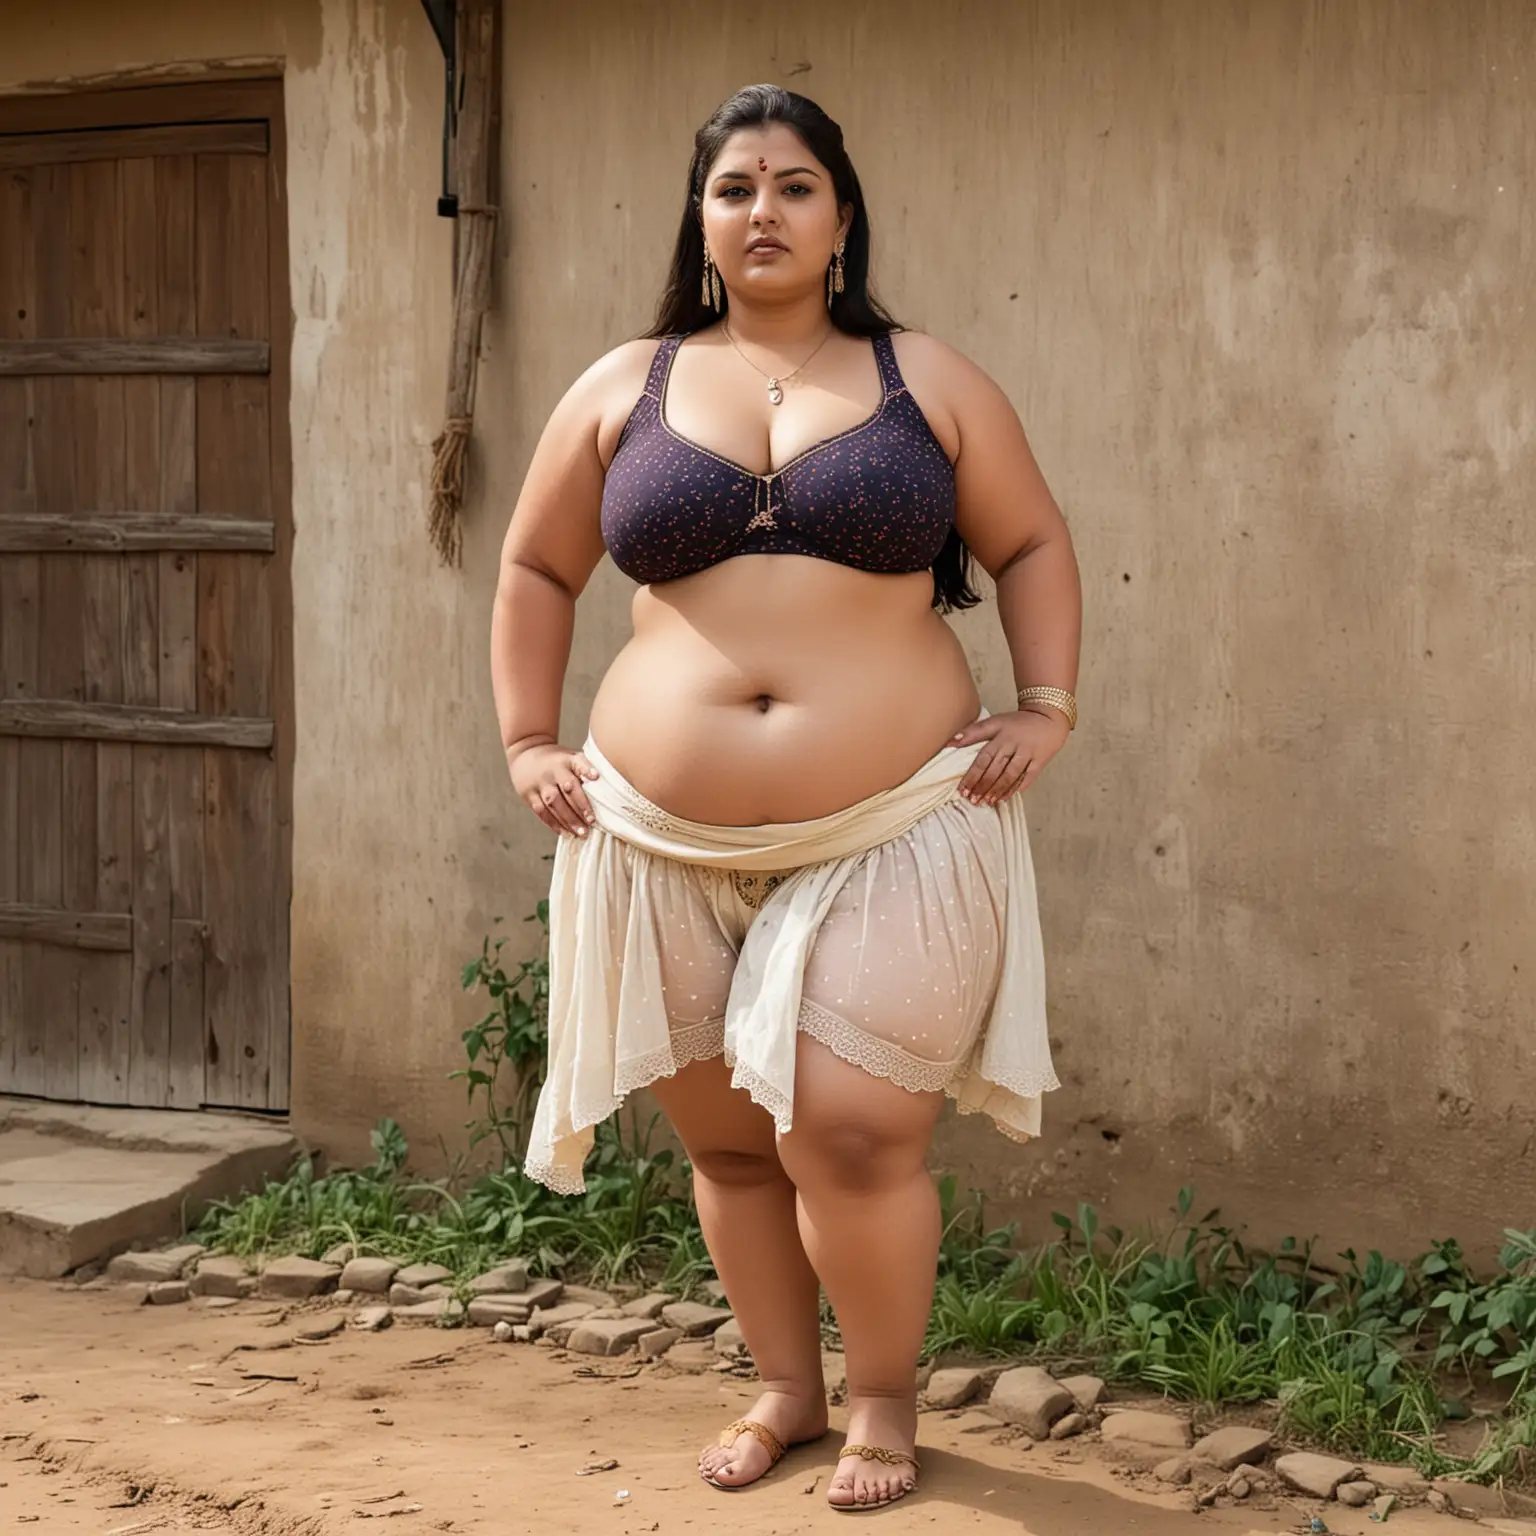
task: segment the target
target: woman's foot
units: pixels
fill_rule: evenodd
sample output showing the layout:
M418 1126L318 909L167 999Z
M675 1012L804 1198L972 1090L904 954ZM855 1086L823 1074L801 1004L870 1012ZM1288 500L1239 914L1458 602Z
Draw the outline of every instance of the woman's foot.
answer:
M851 1455L842 1458L828 1488L827 1501L837 1507L865 1507L895 1501L916 1487L917 1467L910 1461L885 1462ZM846 1445L868 1445L915 1458L917 1420L915 1398L903 1401L883 1398L862 1398L851 1401Z
M825 1393L819 1386L813 1393L804 1395L786 1391L766 1390L744 1417L764 1426L785 1447L816 1439L826 1432L828 1421ZM737 1488L758 1480L773 1464L773 1457L766 1445L750 1432L741 1432L729 1446L709 1445L700 1453L699 1466L701 1478L724 1487Z

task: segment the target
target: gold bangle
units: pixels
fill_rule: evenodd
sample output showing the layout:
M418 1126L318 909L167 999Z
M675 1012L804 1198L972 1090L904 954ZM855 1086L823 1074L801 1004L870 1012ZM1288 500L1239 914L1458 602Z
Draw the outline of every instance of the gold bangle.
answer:
M1049 686L1037 685L1024 688L1018 691L1017 702L1021 706L1030 701L1042 702L1061 710L1066 716L1070 730L1075 729L1077 714L1077 707L1074 694L1067 690Z

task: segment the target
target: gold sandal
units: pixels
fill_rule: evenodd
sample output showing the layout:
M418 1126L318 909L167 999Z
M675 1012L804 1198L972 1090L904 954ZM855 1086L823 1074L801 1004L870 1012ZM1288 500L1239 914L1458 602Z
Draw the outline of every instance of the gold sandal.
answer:
M770 1454L770 1465L761 1476L766 1476L785 1454L786 1448L767 1426L753 1420L739 1419L721 1431L718 1441L719 1447L729 1449L743 1433L750 1434L759 1441ZM762 1478L754 1479L748 1483L730 1485L718 1483L713 1477L706 1476L704 1480L721 1491L736 1492L751 1486Z
M844 1447L839 1454L839 1460L850 1455L892 1466L908 1463L916 1473L919 1469L919 1463L916 1457L881 1447L852 1444ZM914 1489L906 1489L892 1497L871 1502L827 1503L835 1510L845 1512L865 1512L888 1506L906 1497Z

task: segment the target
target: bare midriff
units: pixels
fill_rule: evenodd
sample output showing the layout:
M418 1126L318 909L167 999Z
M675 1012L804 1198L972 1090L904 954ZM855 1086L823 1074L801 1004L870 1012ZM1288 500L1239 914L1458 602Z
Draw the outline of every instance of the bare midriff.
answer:
M926 571L905 575L873 574L800 555L748 555L638 593L633 604L634 636L614 660L594 700L589 726L598 748L642 795L677 817L711 824L740 826L810 819L832 813L906 779L980 712L978 695L960 641L932 608L932 578Z

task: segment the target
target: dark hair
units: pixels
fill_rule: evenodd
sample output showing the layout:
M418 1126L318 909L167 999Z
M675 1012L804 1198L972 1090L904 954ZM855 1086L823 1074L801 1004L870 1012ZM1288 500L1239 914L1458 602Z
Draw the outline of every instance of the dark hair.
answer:
M721 104L698 130L689 169L687 195L667 280L652 327L643 335L658 338L690 334L714 323L720 315L702 300L704 242L700 217L706 176L733 133L780 123L792 129L831 174L838 206L852 205L853 214L844 249L844 291L834 297L829 314L835 326L846 334L863 337L885 336L902 329L869 290L870 226L862 189L844 145L842 129L814 101L775 85L748 85ZM981 600L972 583L972 555L953 527L933 564L934 605L941 613L971 607ZM729 298L722 293L722 307L728 311Z

